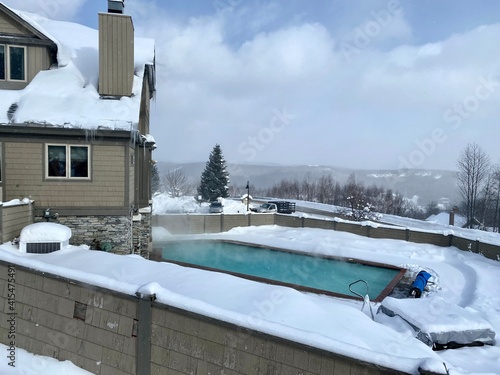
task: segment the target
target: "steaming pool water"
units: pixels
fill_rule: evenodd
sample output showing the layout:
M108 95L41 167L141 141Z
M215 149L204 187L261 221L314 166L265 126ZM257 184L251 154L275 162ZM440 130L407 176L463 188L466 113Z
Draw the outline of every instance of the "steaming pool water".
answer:
M406 270L392 266L349 258L336 258L324 256L313 256L309 254L289 251L285 249L267 248L257 245L226 241L189 241L181 241L156 243L155 248L161 248L161 260L185 266L226 273L240 277L266 283L289 286L298 290L347 298L356 298L349 289L349 284L361 279L369 284L369 298L374 301L379 301L389 294L403 276ZM358 293L365 295L366 289L364 283L358 283L352 287Z

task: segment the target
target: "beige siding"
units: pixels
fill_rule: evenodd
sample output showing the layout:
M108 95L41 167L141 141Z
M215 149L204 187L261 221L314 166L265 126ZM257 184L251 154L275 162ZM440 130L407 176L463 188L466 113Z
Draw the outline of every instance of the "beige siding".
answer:
M100 95L107 96L130 96L132 93L132 89L134 74L134 30L132 20L130 16L116 14L102 13L99 16L99 89Z
M22 229L27 225L33 223L33 217L32 213L31 204L23 204L19 205L5 207L1 207L0 210L1 215L0 216L1 224L0 222L1 232L0 241L5 242L10 241L19 236Z
M0 12L0 33L12 34L17 35L25 35L34 36L31 32L21 25L15 22L4 14Z
M23 143L5 142L5 151L6 166L5 175L5 185L6 199L8 200L20 197L29 197L35 200L37 207L52 207L56 206L71 207L126 207L125 198L126 175L125 170L125 146L115 146L102 144L91 147L91 154L92 162L91 169L92 181L78 181L66 179L52 180L45 180L45 168L44 164L45 156L44 143Z
M42 46L29 46L27 53L27 63L28 83L32 81L35 76L42 70L48 70L51 64L50 55L47 48Z

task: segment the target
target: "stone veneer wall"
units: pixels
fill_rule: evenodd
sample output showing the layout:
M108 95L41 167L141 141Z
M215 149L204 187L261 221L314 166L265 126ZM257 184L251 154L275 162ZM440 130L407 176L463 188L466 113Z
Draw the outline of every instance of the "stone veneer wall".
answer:
M245 330L238 326L152 301L148 296L135 297L18 266L0 262L0 308L2 312L0 324L0 341L9 347L6 354L14 354L10 360L17 360L16 349L23 348L34 354L49 356L61 360L70 360L76 365L98 375L173 375L188 374L205 375L209 374L242 375L270 374L281 375L296 374L319 375L403 374L403 373L314 348L259 332ZM37 363L37 368L43 373L43 363ZM9 360L5 354L2 360Z
M132 224L133 236L132 240L133 242L134 252L142 256L147 259L149 259L149 255L152 250L152 214L149 212L141 212L139 220L133 220Z
M142 213L137 220L123 216L61 216L52 221L69 227L72 231L72 236L70 243L76 245L88 244L93 249L98 249L118 254L126 254L137 253L148 259L152 245L151 224L151 213ZM42 218L35 218L36 221L42 221Z

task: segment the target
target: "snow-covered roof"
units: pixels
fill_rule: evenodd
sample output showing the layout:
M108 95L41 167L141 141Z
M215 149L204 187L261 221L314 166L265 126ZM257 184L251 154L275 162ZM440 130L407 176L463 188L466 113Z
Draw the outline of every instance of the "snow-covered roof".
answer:
M442 212L436 215L432 215L427 218L426 221L433 222L444 225L449 225L449 216L450 216L449 212ZM463 216L459 214L455 214L454 219L454 226L461 227L463 227L466 223L466 218Z
M0 90L0 124L20 124L31 123L86 129L136 130L139 120L141 96L144 72L146 65L154 66L155 48L153 39L135 38L134 51L135 72L132 96L114 100L101 99L97 90L99 73L98 30L74 23L51 20L39 15L8 8L30 25L55 43L58 48L57 54L58 66L39 72L24 90ZM12 117L7 114L13 103L18 105Z

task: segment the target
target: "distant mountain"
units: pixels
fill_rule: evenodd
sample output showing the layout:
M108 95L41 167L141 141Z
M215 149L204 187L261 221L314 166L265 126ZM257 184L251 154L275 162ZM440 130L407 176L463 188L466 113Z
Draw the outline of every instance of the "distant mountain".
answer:
M228 169L230 176L230 184L234 186L245 187L248 180L253 187L268 188L284 179L291 180L296 179L301 182L305 177L315 180L324 175L331 175L334 181L344 185L351 173L355 173L356 181L361 182L366 186L375 185L398 192L410 199L418 196L418 204L423 206L432 201L449 205L457 205L459 201L454 171L414 169L402 170L357 170L315 165L298 165L294 166L272 165L228 164ZM171 170L180 168L192 183L197 184L204 169L206 163L180 163L158 162L158 168L161 176Z

